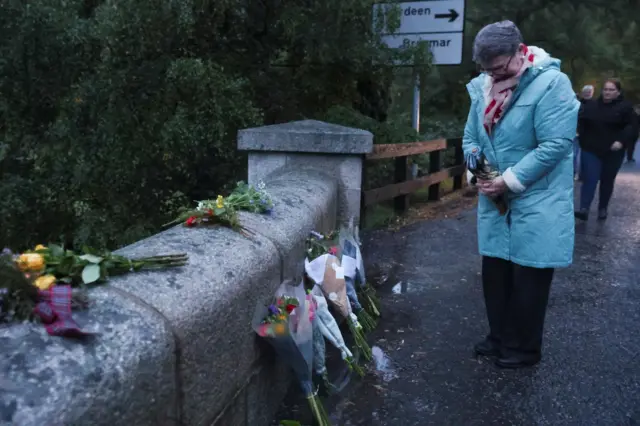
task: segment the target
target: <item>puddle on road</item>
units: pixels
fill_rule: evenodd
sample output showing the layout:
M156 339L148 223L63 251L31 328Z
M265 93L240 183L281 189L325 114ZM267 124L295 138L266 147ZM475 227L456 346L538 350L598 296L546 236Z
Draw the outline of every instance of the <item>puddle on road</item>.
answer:
M372 346L372 354L373 360L375 364L375 371L376 375L380 376L385 382L389 382L394 379L398 378L398 374L393 367L390 359L384 352L381 348L377 346Z
M401 281L392 287L392 293L397 294L403 294L408 292L410 287L410 284L406 281Z

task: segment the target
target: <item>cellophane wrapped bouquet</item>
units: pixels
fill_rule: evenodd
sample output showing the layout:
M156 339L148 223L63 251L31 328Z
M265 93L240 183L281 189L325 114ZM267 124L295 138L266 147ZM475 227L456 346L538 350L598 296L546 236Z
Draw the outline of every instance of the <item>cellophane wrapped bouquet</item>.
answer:
M341 265L339 257L339 247L332 244L325 245L321 242L328 239L317 233L313 233L307 242L308 246L305 262L305 271L310 280L316 285L320 287L327 300L338 314L346 320L353 337L356 346L367 360L371 360L371 350L365 338L362 326L357 317L353 312L347 294L344 269Z
M339 233L339 242L342 266L344 271L347 294L353 311L356 315L360 323L365 331L372 331L377 325L373 315L379 316L379 310L373 303L368 294L364 293L365 306L368 306L372 314L367 311L361 303L357 290L364 291L364 282L360 279L364 277L364 267L362 257L356 236L356 232L352 219L347 227L343 227Z
M478 179L483 180L491 180L500 176L500 173L491 167L484 153L480 153L478 157L476 168L469 168L468 170L473 174L473 178L471 180L471 184L476 185ZM502 194L496 197L490 197L498 209L501 215L505 215L508 210L508 202L505 194Z
M290 281L282 284L278 290L272 303L267 306L258 305L253 320L253 328L258 335L268 341L280 358L292 368L310 407L318 426L330 426L330 421L313 383L314 331L315 309L314 299L306 294L303 285L293 285Z

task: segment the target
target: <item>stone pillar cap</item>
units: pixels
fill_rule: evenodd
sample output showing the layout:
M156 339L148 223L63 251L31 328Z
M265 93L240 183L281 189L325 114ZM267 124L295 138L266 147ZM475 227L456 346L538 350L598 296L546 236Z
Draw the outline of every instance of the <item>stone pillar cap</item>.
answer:
M357 155L370 153L373 148L373 136L371 132L315 120L303 120L279 124L245 129L238 131L238 149L248 151L295 152L345 154Z

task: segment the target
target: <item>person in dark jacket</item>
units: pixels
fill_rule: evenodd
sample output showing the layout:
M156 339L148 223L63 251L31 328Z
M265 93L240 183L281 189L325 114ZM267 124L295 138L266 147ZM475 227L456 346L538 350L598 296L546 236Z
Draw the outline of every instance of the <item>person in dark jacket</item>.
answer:
M574 147L573 151L574 155L574 176L575 180L582 181L582 174L580 169L581 163L580 158L581 154L579 142L579 135L577 132L574 142ZM581 104L583 104L588 101L592 100L595 90L593 85L585 85L579 95L576 95Z
M635 163L634 153L636 146L636 142L629 144L628 148L627 149L627 161L630 163ZM634 109L636 116L636 118L640 124L640 105L636 105L635 104ZM638 134L636 137L636 141L639 137L640 139L640 134ZM639 133L640 133L640 126L639 127Z
M583 103L579 114L578 131L580 138L583 185L581 190L580 207L575 213L576 218L586 221L599 182L599 200L598 219L603 220L607 218L608 205L613 192L615 179L624 159L626 151L630 145L635 143L638 129L637 119L632 104L624 99L621 92L621 83L616 79L608 79L603 86L601 96L597 100Z

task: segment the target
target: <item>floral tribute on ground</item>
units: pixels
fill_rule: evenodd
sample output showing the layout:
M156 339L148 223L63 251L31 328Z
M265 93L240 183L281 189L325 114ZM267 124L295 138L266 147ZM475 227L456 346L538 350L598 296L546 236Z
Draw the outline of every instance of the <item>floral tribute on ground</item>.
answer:
M269 306L257 305L252 324L255 332L270 343L281 359L292 368L312 412L318 426L330 426L330 422L326 411L318 395L317 389L313 381L314 355L314 326L316 319L316 307L314 298L306 294L303 283L295 286L290 282L284 282L276 293L275 300Z
M182 223L188 227L193 227L199 225L213 225L230 227L248 237L250 232L242 226L239 220L238 213L241 210L261 214L269 214L274 206L270 195L266 192L266 188L263 182L259 183L256 187L251 186L242 181L237 183L236 187L228 197L224 198L221 194L214 200L206 200L198 201L195 209L191 208L185 208L175 220L165 225L166 226L174 225L178 223Z
M99 252L86 248L81 255L54 244L47 246L39 245L34 250L15 255L5 248L0 256L0 322L5 322L38 319L44 324L49 334L59 336L78 337L90 334L81 330L72 318L72 309L88 307L88 299L86 290L89 286L106 281L109 277L139 271L184 266L188 259L187 254L173 254L132 259L106 252Z
M340 317L345 319L354 338L355 345L367 360L371 360L371 349L366 341L363 328L353 310L347 294L347 287L345 279L345 271L340 261L340 248L336 240L339 234L333 233L326 236L313 231L307 242L307 257L305 261L305 273L312 282L321 289L322 293Z
M353 218L347 227L343 227L339 232L339 242L341 257L341 262L344 269L345 280L347 291L351 306L363 328L368 332L374 330L378 322L375 318L379 317L379 308L371 296L372 288L368 289L365 283L364 266L357 236L357 230L353 225ZM362 297L364 305L359 301Z

